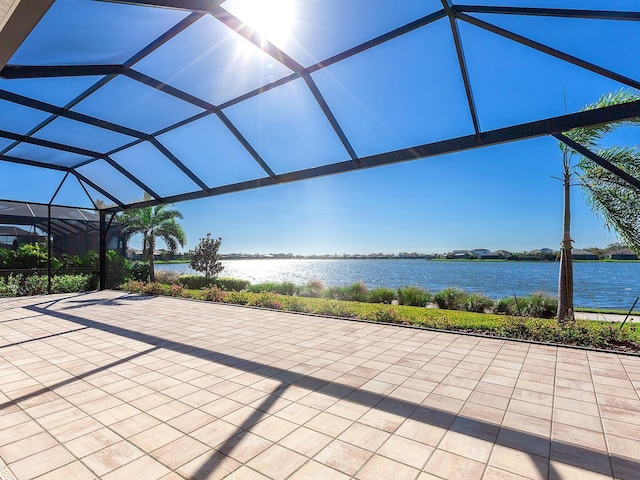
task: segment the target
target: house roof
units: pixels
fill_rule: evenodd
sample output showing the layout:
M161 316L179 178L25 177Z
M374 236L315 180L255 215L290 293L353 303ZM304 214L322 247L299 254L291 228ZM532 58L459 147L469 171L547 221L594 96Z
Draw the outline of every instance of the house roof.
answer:
M572 128L640 116L640 101L581 113L580 107L595 100L603 91L640 87L640 70L635 43L639 35L640 13L636 0L592 0L587 10L579 0L557 0L542 8L538 0L481 0L479 4L461 4L454 0L410 0L386 3L381 0L319 1L291 0L299 19L288 40L260 26L260 19L241 6L250 0L9 0L0 7L0 177L13 179L0 187L0 199L110 210L204 197L411 160L539 136L559 134ZM567 106L561 99L566 85L583 85L586 77L597 80L598 92L576 88L576 102ZM270 15L284 2L260 0Z

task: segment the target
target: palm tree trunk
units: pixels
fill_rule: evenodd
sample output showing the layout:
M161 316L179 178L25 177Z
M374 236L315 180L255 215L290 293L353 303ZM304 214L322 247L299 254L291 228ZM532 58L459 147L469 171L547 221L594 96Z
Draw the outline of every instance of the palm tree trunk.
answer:
M571 175L570 166L565 152L563 185L564 193L563 232L563 238L561 243L560 258L560 266L558 290L558 305L557 318L558 322L563 322L574 319L573 292L572 240L570 233L570 191Z
M149 238L147 244L148 248L150 276L150 282L155 282L154 265L154 260L155 242L155 238L152 233Z

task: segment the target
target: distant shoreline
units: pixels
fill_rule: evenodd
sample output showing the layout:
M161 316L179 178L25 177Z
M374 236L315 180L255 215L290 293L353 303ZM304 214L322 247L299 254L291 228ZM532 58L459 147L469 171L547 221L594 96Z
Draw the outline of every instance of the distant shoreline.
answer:
M454 259L422 257L375 256L370 257L366 256L323 256L319 255L301 256L265 256L259 255L253 256L239 255L223 256L219 259L222 261L229 260L423 260L437 262L478 263L524 262L549 263L554 263L556 260L542 259ZM613 259L581 260L573 259L573 262L584 263L597 263L601 262L614 263L640 263L640 260L617 260ZM189 264L191 260L171 260L167 261L159 260L155 260L154 264Z

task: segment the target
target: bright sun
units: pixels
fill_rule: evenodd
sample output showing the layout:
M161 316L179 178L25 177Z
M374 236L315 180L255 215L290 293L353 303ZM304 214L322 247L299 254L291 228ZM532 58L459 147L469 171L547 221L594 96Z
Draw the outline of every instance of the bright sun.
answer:
M295 0L228 0L223 3L223 7L270 42L279 46L286 42L291 34L292 29L295 17Z

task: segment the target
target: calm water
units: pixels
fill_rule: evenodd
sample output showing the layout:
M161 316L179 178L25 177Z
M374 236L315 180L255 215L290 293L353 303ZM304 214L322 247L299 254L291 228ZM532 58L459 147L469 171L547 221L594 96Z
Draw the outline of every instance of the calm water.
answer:
M495 299L514 295L521 296L542 290L551 294L557 294L558 263L542 262L471 262L412 260L326 260L268 259L248 260L230 260L222 262L225 268L220 276L246 279L253 283L290 281L296 284L304 284L310 280L320 280L328 286L347 285L361 280L370 288L415 285L435 292L454 285L466 291L483 293ZM574 262L575 306L628 309L640 294L638 279L640 275L640 263ZM157 265L156 269L175 271L181 274L196 273L185 264Z

